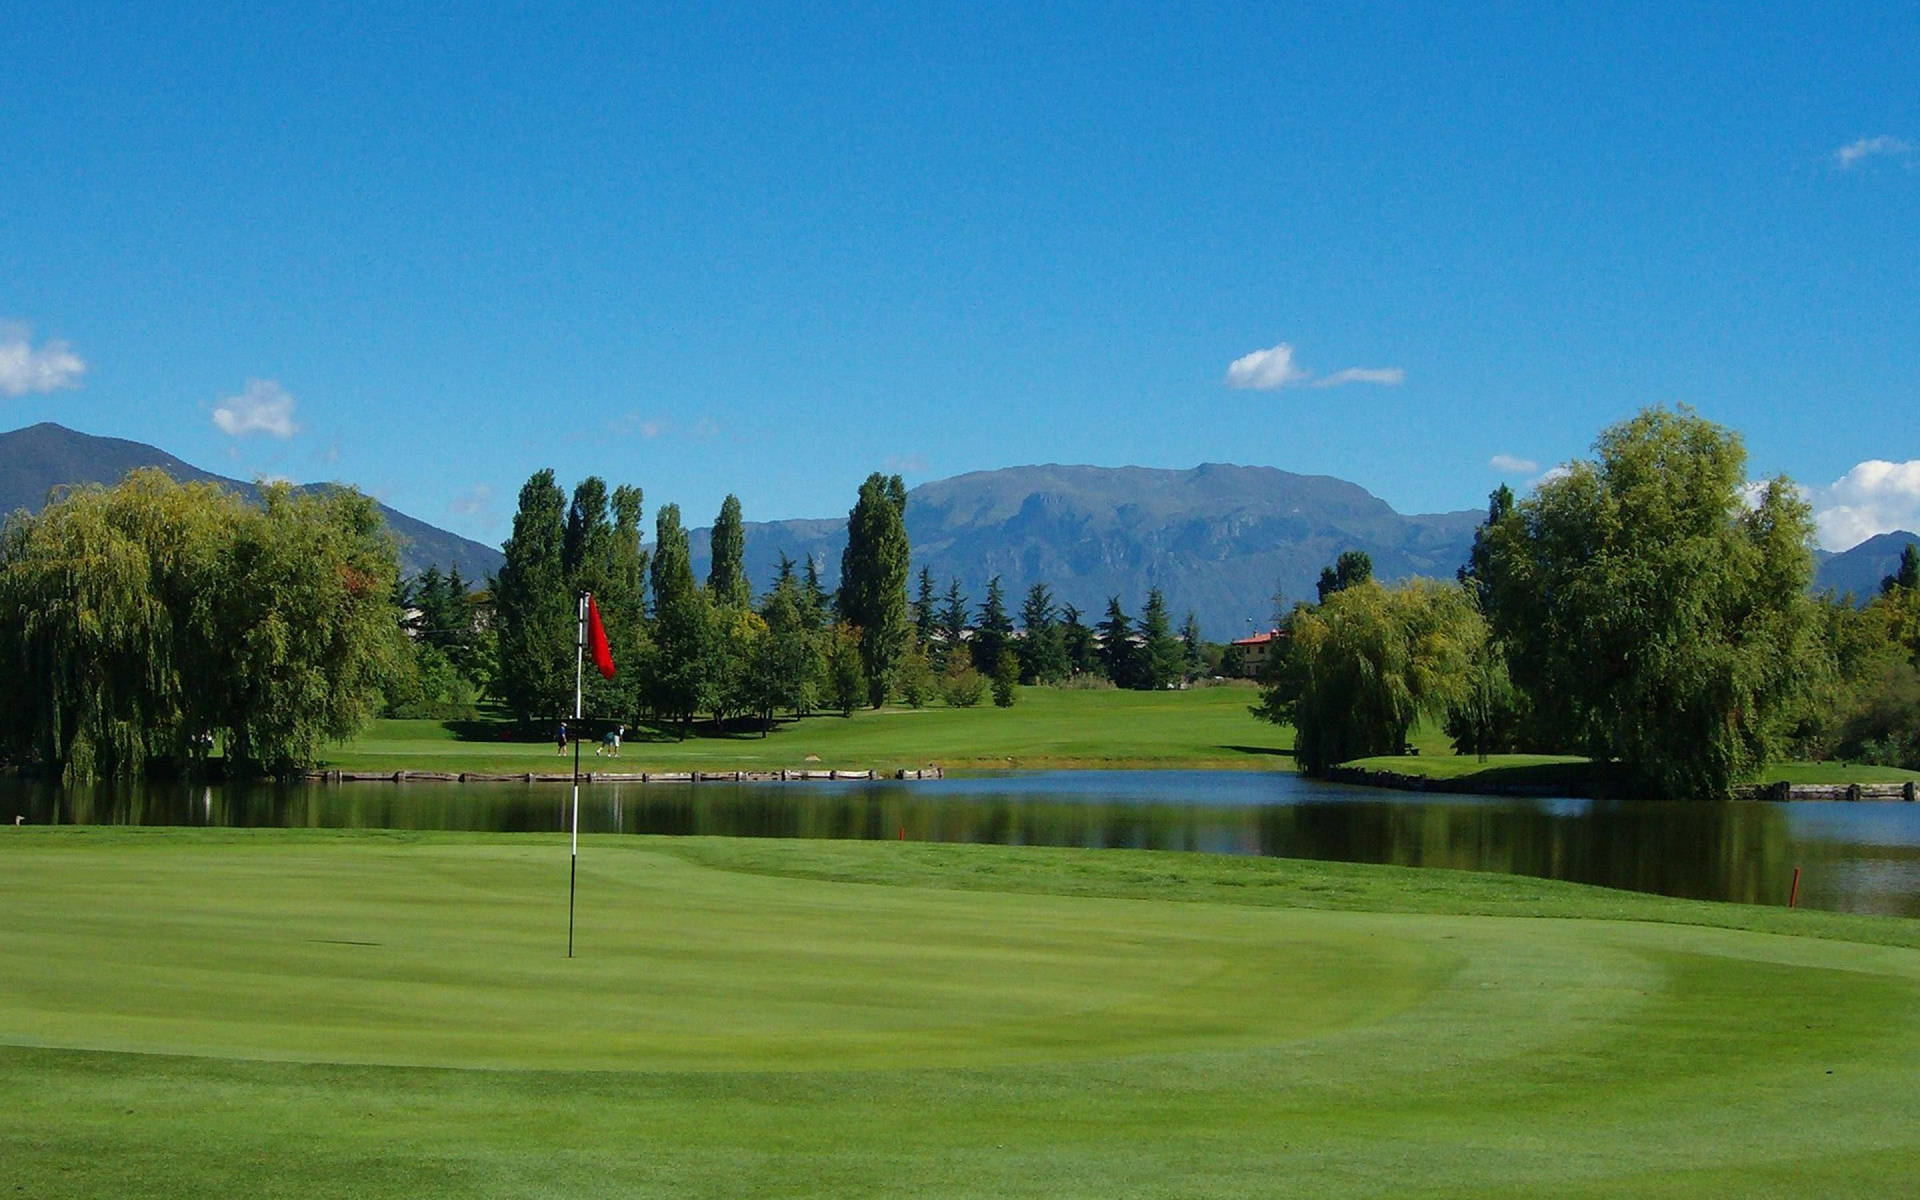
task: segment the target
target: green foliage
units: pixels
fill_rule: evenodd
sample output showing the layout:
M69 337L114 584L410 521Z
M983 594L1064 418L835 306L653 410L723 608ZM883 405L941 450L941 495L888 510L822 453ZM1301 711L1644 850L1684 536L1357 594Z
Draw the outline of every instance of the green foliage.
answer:
M969 628L967 611L968 599L962 590L958 578L951 579L938 618L938 629L942 636L936 650L936 660L941 669L945 669L956 652L965 653L966 636Z
M1018 659L1010 648L1003 648L997 660L991 678L992 695L995 705L1002 708L1011 707L1015 701L1019 672Z
M775 710L783 708L798 714L808 712L817 704L826 667L819 636L809 625L806 595L790 570L783 571L760 611L767 633L759 644L753 667L755 693L764 719L770 723Z
M948 705L958 708L971 708L979 703L986 689L987 680L972 666L967 656L957 654L950 656L948 665L941 679L942 696Z
M995 670L1002 651L1008 647L1013 628L1012 621L1007 611L1000 577L996 575L989 580L985 599L982 604L969 648L975 669L990 676Z
M216 734L223 737L231 770L283 772L311 763L324 743L352 735L372 716L385 685L401 670L403 644L393 598L397 573L394 549L372 501L349 489L298 495L284 485L263 485L260 508L210 485L178 485L157 471L140 471L113 488L77 489L36 516L17 515L0 536L0 656L9 677L0 706L0 740L21 756L59 768L67 779L142 774L153 761L190 769L202 762Z
M1196 616L1190 609L1185 619L1180 636L1183 674L1188 679L1197 678L1206 673L1206 647L1199 630Z
M687 538L677 504L662 505L656 515L656 539L651 571L654 618L646 687L649 704L660 717L677 722L684 738L695 714L713 708L720 699L719 685L726 671L711 609L694 582Z
M1186 651L1179 639L1173 634L1163 592L1158 587L1150 589L1140 628L1142 642L1141 653L1140 686L1150 689L1162 689L1173 685L1183 678L1186 668Z
M1811 575L1811 524L1806 505L1785 479L1770 482L1750 509L1743 499L1745 457L1738 436L1682 410L1651 409L1600 434L1597 463L1577 463L1488 527L1474 577L1489 599L1487 614L1541 728L1563 748L1623 763L1632 784L1645 793L1671 797L1721 797L1782 747L1800 697L1820 669L1805 590Z
M1316 585L1319 603L1325 603L1333 594L1372 579L1372 566L1369 554L1359 550L1348 550L1339 555L1335 565L1324 568ZM1281 598L1276 592L1275 605L1278 611Z
M1255 711L1264 718L1296 727L1295 754L1299 768L1313 774L1354 758L1399 752L1416 717L1436 717L1466 697L1472 660L1485 638L1485 626L1462 588L1418 579L1394 590L1366 581L1332 593L1319 608L1296 613L1287 649L1273 662L1271 678Z
M1099 649L1093 630L1083 624L1081 612L1071 604L1063 608L1060 628L1062 648L1067 660L1069 674L1073 676L1090 676L1098 673L1101 668Z
M1882 578L1881 593L1887 594L1899 589L1911 592L1920 589L1920 548L1910 542L1903 547L1900 561L1895 573Z
M1018 642L1021 681L1027 683L1055 683L1066 677L1070 670L1064 634L1049 588L1043 583L1035 583L1030 588L1021 610L1021 622L1025 636Z
M825 657L827 693L831 703L845 716L850 716L855 708L868 698L869 686L863 667L861 631L844 623L837 623L828 630Z
M916 637L922 648L930 644L938 622L939 612L934 580L929 567L923 566L918 578L917 596L911 607L911 615Z
M502 547L505 559L494 588L494 622L497 633L498 668L493 682L497 695L523 721L571 713L574 684L576 613L574 597L569 593L563 555L565 499L550 468L535 473L521 488L512 533Z
M848 545L843 553L839 603L840 618L858 631L862 671L867 681L869 704L878 709L884 702L909 632L906 589L910 551L904 520L906 490L900 477L871 474L863 485L848 521Z
M938 693L940 683L925 647L916 639L903 655L897 677L896 688L902 700L912 708L920 709Z
M736 496L728 493L711 531L711 563L706 592L716 605L745 609L750 604L751 592L744 568L745 545L741 506Z
M1106 619L1098 625L1100 663L1109 679L1119 688L1141 688L1146 677L1146 667L1141 647L1135 644L1132 621L1122 608L1118 595L1109 598Z

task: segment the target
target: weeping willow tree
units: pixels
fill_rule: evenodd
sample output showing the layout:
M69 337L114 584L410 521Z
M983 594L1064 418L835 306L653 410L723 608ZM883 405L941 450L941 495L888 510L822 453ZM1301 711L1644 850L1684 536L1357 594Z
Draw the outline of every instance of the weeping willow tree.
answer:
M1333 592L1319 608L1301 610L1292 618L1290 642L1255 713L1296 728L1295 757L1300 769L1313 774L1350 759L1399 752L1415 718L1440 715L1462 699L1470 683L1471 663L1485 639L1485 626L1466 591L1458 587L1419 579L1389 590L1370 580Z
M395 555L372 501L349 490L301 495L282 485L268 485L256 507L213 485L175 483L158 471L140 471L116 487L71 490L37 515L16 514L0 533L0 666L10 685L0 692L0 742L12 756L59 770L66 779L143 774L152 763L192 770L223 739L231 770L281 772L312 762L326 743L354 733L373 710L379 686L397 666L399 643L392 609Z

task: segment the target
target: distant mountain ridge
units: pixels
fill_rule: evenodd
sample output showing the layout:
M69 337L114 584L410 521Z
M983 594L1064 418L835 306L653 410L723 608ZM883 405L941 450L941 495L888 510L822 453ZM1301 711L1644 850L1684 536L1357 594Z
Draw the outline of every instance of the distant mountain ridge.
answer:
M1000 575L1010 611L1016 612L1032 582L1046 582L1059 602L1077 606L1090 624L1102 618L1110 595L1137 619L1151 587L1163 588L1176 625L1190 609L1207 637L1223 640L1268 627L1277 587L1288 602L1312 598L1319 571L1346 549L1366 550L1378 577L1391 582L1414 575L1450 577L1465 560L1480 511L1404 516L1359 486L1327 476L1299 475L1274 468L1213 463L1186 470L1046 464L972 473L921 485L909 491L906 520L916 574L926 565L941 592L956 577L976 610L991 576ZM746 524L746 567L756 588L772 581L782 552L800 563L813 556L828 587L836 584L846 522L843 518ZM697 573L707 570L707 530L692 534Z
M155 447L123 439L84 434L49 421L0 435L0 518L18 509L38 512L54 488L72 485L115 484L133 469L156 467L179 482L215 482L254 500L259 495L254 485L199 469ZM504 559L499 550L446 531L383 504L378 508L399 542L402 575L413 576L433 564L446 571L457 564L463 577L477 584L488 574L497 572ZM302 490L332 486L328 484L306 484Z
M1920 535L1905 531L1894 531L1873 536L1846 551L1820 555L1816 570L1815 589L1823 591L1830 590L1836 595L1852 594L1860 604L1879 594L1881 580L1897 571L1905 545L1920 544Z
M1417 575L1448 579L1465 561L1481 511L1403 516L1360 486L1328 476L1296 474L1269 467L1209 463L1187 470L1047 464L976 472L920 485L909 492L907 520L915 576L926 565L943 597L949 580L958 578L975 613L991 576L1000 575L1010 612L1016 613L1031 583L1046 582L1059 603L1075 605L1090 624L1101 619L1110 595L1137 619L1151 587L1163 588L1176 624L1192 610L1205 636L1222 641L1267 627L1277 587L1286 603L1313 598L1318 572L1348 548L1367 551L1381 580L1391 582ZM253 485L204 471L147 444L85 434L45 423L0 435L0 516L19 507L38 511L51 489L65 484L114 483L135 467L157 467L178 480L217 482L252 498ZM746 524L746 568L756 591L771 585L782 553L802 564L812 556L828 588L836 586L847 521L841 516ZM503 562L500 550L455 535L381 504L380 511L400 539L403 572L456 565L475 583ZM1897 566L1902 546L1920 538L1903 532L1878 535L1841 554L1818 553L1816 587L1867 599ZM708 570L710 530L697 527L690 536L698 578Z

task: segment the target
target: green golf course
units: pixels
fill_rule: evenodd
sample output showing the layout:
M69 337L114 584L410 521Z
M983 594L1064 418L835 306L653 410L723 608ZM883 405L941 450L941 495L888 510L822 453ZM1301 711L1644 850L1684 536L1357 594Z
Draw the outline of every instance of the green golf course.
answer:
M568 849L562 837L293 831L9 828L0 837L0 1158L14 1194L37 1196L1438 1196L1908 1196L1920 1186L1920 922L1662 899L1525 878L1184 854L878 843L600 837L581 844L576 958L566 958Z

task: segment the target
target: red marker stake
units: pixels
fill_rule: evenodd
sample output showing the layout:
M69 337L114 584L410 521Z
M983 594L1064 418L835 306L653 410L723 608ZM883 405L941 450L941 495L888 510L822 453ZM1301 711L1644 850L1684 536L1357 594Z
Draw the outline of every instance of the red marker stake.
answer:
M1795 867L1793 873L1792 881L1790 891L1789 905L1790 909L1797 906L1797 893L1800 876L1800 868Z

